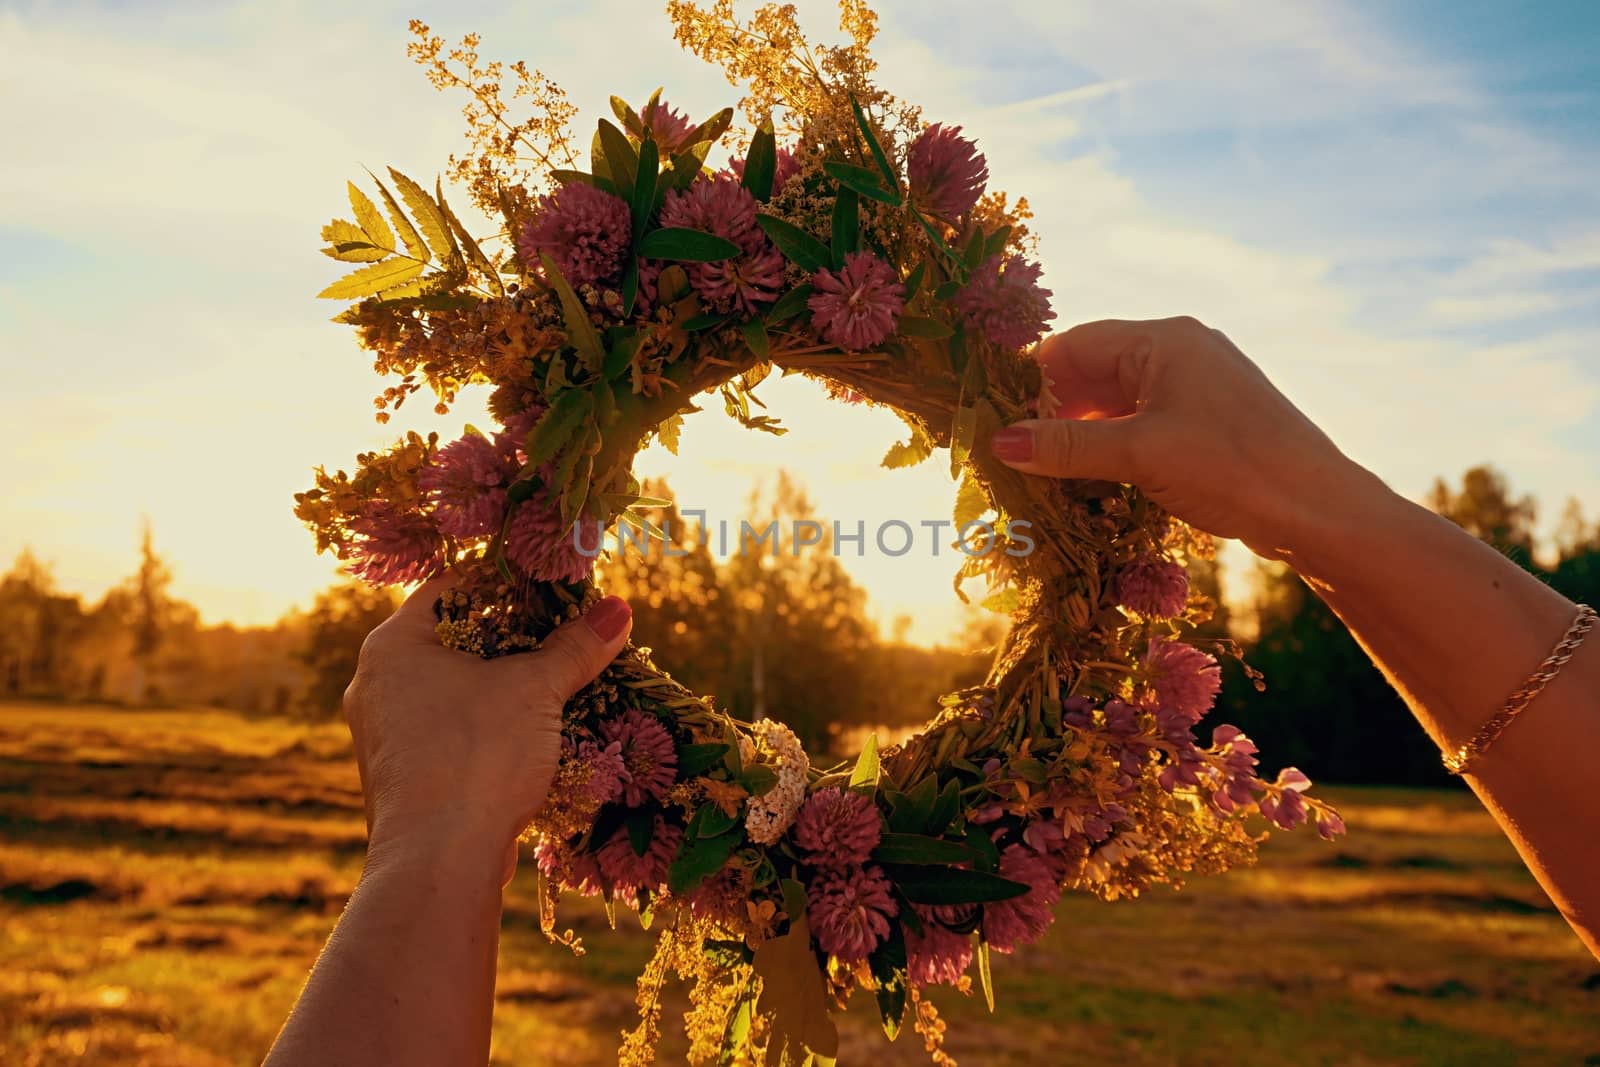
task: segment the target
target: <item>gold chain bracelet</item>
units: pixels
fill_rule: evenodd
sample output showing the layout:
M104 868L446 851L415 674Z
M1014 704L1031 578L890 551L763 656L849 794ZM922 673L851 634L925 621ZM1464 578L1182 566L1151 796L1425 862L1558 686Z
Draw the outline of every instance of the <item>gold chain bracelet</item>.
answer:
M1497 740L1513 719L1527 707L1559 673L1562 667L1571 659L1586 635L1596 625L1597 613L1589 605L1579 605L1577 616L1559 643L1523 686L1510 696L1503 707L1467 742L1454 752L1442 755L1444 765L1451 774L1461 775L1467 772L1469 764Z

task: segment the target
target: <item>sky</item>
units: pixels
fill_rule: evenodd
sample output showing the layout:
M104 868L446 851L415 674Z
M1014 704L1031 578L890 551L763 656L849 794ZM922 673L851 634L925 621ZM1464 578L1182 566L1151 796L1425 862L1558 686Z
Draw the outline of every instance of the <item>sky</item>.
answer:
M1476 463L1493 462L1552 519L1571 495L1600 515L1600 49L1600 4L1498 3L1032 2L892 1L880 4L879 83L979 139L996 187L1029 197L1059 322L1192 314L1224 330L1355 458L1411 497ZM339 269L316 252L321 223L348 214L343 183L387 164L425 178L460 146L459 100L436 93L404 55L407 18L420 16L447 40L478 29L488 57L529 60L582 105L581 141L613 92L640 101L659 84L672 104L702 116L738 98L721 74L676 49L658 3L615 0L566 4L0 2L0 562L27 547L54 565L62 587L94 597L133 569L143 517L176 570L175 590L211 621L268 622L336 577L290 510L315 465L341 466L408 426L454 436L480 409L475 396L446 418L415 416L377 427L369 400L381 385L331 305L311 298ZM645 453L640 471L668 476L682 503L737 522L752 484L787 466L808 487L818 519L853 524L946 518L953 489L943 463L887 473L875 465L902 428L891 414L828 403L814 384L795 378L766 382L760 395L792 431L779 440L737 428L714 407L688 421L680 456ZM909 614L915 640L946 639L963 619L948 588L955 561L928 544L902 558L845 556L882 620ZM832 33L832 4L797 4L815 37Z

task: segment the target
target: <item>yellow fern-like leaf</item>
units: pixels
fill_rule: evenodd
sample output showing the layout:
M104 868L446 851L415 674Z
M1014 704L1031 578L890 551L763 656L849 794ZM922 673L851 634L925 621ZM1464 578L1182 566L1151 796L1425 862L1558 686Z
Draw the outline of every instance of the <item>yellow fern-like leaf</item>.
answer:
M377 176L369 171L383 198L392 220L409 255L415 259L426 263L430 258L428 248L400 205L388 188Z
M358 269L340 278L318 294L318 298L337 299L358 299L377 294L402 285L416 278L425 268L425 264L409 258L392 257Z
M449 206L442 191L442 181L435 184L437 202L471 263L484 278L487 285L497 294L504 294L504 286L494 265Z
M345 262L371 262L379 260L390 254L391 250L374 245L365 231L359 226L346 220L335 219L322 228L322 238L329 242L329 246L320 250L327 256Z
M447 262L459 255L446 218L437 203L420 185L391 166L389 172L410 212L433 254L442 262Z
M365 233L369 243L379 248L391 250L395 249L395 237L380 212L370 199L352 182L347 182L349 199L358 224Z

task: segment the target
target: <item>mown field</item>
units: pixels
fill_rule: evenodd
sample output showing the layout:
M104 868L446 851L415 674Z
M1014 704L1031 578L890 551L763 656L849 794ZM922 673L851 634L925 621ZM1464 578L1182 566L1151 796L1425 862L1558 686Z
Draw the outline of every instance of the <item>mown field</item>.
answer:
M1468 794L1331 788L1351 827L1348 838L1331 846L1306 833L1274 839L1256 868L1114 906L1074 898L1045 943L995 964L1000 1008L990 1019L980 999L946 993L939 1005L951 1024L948 1047L964 1065L1118 1064L1600 1064L1600 965L1582 949ZM0 1062L193 1065L254 1064L262 1057L359 872L363 840L357 781L341 726L255 721L209 711L157 712L14 704L0 707ZM508 898L493 1057L495 1063L585 1065L612 1062L618 1033L633 1019L632 981L650 942L624 919L613 933L598 908L568 908L562 921L583 933L590 951L580 959L546 944L537 927L531 877L519 873ZM865 1006L845 1021L841 1063L891 1067L928 1062L914 1033L888 1045ZM682 1063L682 1046L667 1043L661 1062Z

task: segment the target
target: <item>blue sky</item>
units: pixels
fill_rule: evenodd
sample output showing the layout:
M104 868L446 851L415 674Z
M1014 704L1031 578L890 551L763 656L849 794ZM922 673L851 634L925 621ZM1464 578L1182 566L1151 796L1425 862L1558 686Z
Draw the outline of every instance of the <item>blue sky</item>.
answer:
M995 185L1030 197L1060 321L1192 313L1225 330L1354 456L1411 496L1477 462L1494 461L1553 518L1569 494L1600 514L1600 15L1595 3L972 3L929 0L882 5L881 81L938 120L965 124L989 155ZM317 227L343 208L343 182L370 164L430 175L459 141L458 102L434 93L403 55L406 17L417 14L448 38L480 28L489 54L542 66L583 105L586 130L612 91L640 99L656 85L697 114L734 98L721 76L675 48L658 4L628 0L566 5L93 4L0 2L0 361L7 403L0 557L32 544L74 589L94 593L132 568L138 518L146 513L178 565L179 589L212 616L266 620L329 580L287 507L315 463L338 464L387 436L365 417L377 380L327 307L309 298L331 273L315 249ZM753 441L723 424L691 424L683 457L644 460L702 502L734 501L779 462L801 473L826 517L873 519L888 504L944 515L950 488L931 467L888 485L871 466L897 431L890 417L824 407L804 382L775 382L767 402L797 424L784 442ZM947 587L948 561L866 561L858 569L885 613L916 613L921 637L939 637L957 617L919 597ZM832 29L831 4L798 5L819 35ZM420 421L456 433L462 418Z

